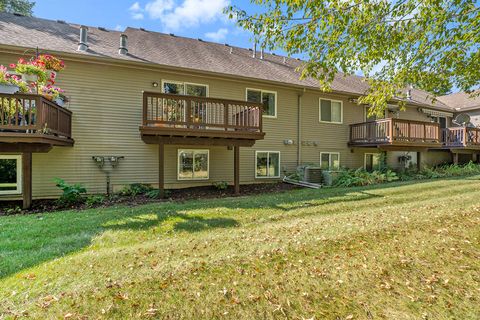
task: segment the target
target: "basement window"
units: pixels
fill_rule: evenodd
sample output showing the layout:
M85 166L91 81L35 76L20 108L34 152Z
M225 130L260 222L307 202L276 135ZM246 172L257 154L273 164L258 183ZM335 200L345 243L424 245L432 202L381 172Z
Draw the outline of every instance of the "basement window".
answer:
M20 155L0 155L0 195L7 194L21 194L21 171L22 165L21 167L22 160Z
M180 149L178 152L178 171L177 180L205 180L209 179L209 150Z
M274 151L256 151L256 171L255 178L280 178L280 152Z
M320 165L322 170L324 170L335 171L340 169L340 154L337 152L331 153L321 152L320 155Z

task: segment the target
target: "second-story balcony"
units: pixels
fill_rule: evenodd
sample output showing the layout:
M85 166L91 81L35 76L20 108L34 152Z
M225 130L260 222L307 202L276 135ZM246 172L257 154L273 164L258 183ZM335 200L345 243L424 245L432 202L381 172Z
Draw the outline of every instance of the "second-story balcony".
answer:
M450 128L444 129L442 139L445 145L450 148L480 149L480 128L458 127L452 127Z
M74 142L71 135L72 123L72 112L39 95L31 94L0 94L0 151L9 151L13 145L18 145L23 144L39 146L45 146L46 150L52 146L72 146Z
M441 138L441 130L439 124L427 122L388 118L374 121L355 124L350 125L350 137L349 146L356 146L371 147L384 146L431 147L439 147L442 145Z
M223 99L192 96L144 92L143 97L143 122L140 128L142 139L147 143L187 144L232 145L250 146L254 144L256 140L263 139L265 134L262 130L262 105L258 103Z
M393 119L389 118L379 120L354 124L350 125L350 135L349 146L358 147L382 147L391 146L406 147L457 149L461 148L466 149L480 149L480 129L476 128L458 127L452 127L441 129L438 123L416 121L400 119Z

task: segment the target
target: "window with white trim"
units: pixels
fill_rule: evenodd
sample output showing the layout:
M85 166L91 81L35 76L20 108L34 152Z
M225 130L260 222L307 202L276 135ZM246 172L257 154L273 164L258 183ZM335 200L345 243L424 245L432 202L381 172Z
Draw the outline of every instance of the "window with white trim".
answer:
M320 122L341 123L343 122L343 101L324 99L319 99L319 104Z
M165 80L162 83L162 89L164 93L183 95L187 95L203 97L208 97L208 86L204 84L200 84L184 82L181 82Z
M21 181L22 181L21 177L22 159L20 155L0 155L0 194L21 194Z
M277 93L273 91L269 91L257 89L251 89L247 88L246 93L246 101L253 102L262 103L264 107L263 116L275 118L277 115Z
M209 150L178 149L178 172L177 176L178 180L205 180L209 179Z
M256 159L255 164L256 168L255 175L256 178L280 178L280 152L276 151L256 151Z
M322 170L328 170L332 171L341 169L340 168L340 153L336 152L321 152L320 155L320 166Z
M365 153L364 164L364 168L365 170L370 172L373 171L378 170L380 166L380 153Z

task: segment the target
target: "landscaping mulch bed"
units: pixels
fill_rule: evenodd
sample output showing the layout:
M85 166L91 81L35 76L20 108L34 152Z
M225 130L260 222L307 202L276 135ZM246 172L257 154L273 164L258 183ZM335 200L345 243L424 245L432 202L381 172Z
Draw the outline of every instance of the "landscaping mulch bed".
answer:
M164 199L160 199L150 198L145 195L127 196L123 196L115 194L110 197L106 197L104 202L100 205L90 206L90 207L83 203L68 207L59 205L57 201L52 199L40 200L34 200L30 209L26 210L21 210L21 201L10 201L0 202L0 216L4 215L21 214L30 214L66 210L73 209L80 210L97 207L107 207L119 204L133 206L150 203L172 201L179 202L183 202L187 200L206 199L229 197L235 197L233 187L223 190L219 190L212 186L205 186L201 187L195 187L182 189L168 190L168 197ZM241 185L241 196L256 195L264 193L283 192L300 188L300 187L284 183L267 183L263 184L259 184Z

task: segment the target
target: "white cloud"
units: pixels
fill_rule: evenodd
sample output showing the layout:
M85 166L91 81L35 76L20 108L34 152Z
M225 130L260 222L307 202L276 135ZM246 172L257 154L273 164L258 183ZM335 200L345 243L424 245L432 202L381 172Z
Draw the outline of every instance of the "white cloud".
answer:
M144 8L140 6L139 2L135 2L129 9L133 19L143 19L145 15L152 19L160 21L166 31L174 31L183 28L195 27L205 23L209 23L224 19L223 9L230 4L230 0L152 0L146 4Z
M132 19L136 20L140 20L144 19L144 17L143 13L132 13L131 18L132 16Z
M141 7L139 3L140 2L135 2L129 9L129 11L135 12L142 11Z
M220 28L215 32L211 32L205 33L205 37L215 42L221 42L226 39L227 34L229 33L228 29L224 28Z
M131 6L128 10L130 11L131 17L132 19L136 20L140 20L144 19L143 9L141 7L139 3L140 2L135 2L135 3L131 5Z
M145 9L145 10L149 15L152 19L163 19L164 16L166 12L171 11L174 7L175 4L173 0L156 0L146 4Z
M114 29L117 31L121 31L125 28L124 27L118 24L117 24Z

